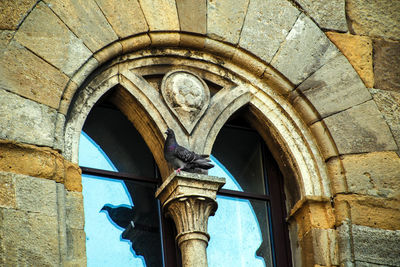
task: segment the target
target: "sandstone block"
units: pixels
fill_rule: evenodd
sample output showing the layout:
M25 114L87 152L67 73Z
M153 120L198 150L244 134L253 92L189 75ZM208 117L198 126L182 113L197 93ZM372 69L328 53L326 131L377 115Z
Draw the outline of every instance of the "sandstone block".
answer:
M374 84L374 77L372 55L372 40L367 36L362 36L347 34L332 32L327 32L326 34L328 37L338 48L349 61L356 71L364 83L366 87L372 88Z
M354 257L356 261L358 260L367 264L362 266L371 266L367 263L391 266L400 266L400 230L394 231L379 229L356 225L352 225L352 236L354 247Z
M397 144L400 149L400 92L396 92L376 89L370 89L370 91L376 104L377 104L378 108L383 115L391 130Z
M110 1L106 0L95 0L111 25L118 37L122 38L139 33L148 31L148 27L142 10L137 0L130 1L128 0L114 0Z
M0 172L0 207L5 208L16 208L16 203L15 184L15 180L13 174L4 172Z
M290 30L293 26L300 12L300 11L293 6L288 1L270 0L266 1L262 0L257 0L255 1L250 1L248 8L247 13L241 33L239 42L240 46L248 50L267 62L270 62L280 45L285 39Z
M314 267L315 266L326 266L337 265L337 255L336 232L334 229L316 229L314 228L309 231L299 242L303 252L306 256L302 258L305 259L305 266L311 266L312 263Z
M18 42L36 53L69 76L72 76L74 73L92 54L89 49L85 46L81 40L77 38L53 12L43 3L39 3L26 19L17 32L15 38Z
M17 1L13 0L4 0L0 2L0 29L12 30L16 30L21 22L25 17L29 11L33 8L37 1L35 0L21 0Z
M180 30L178 14L176 7L176 4L174 0L139 0L140 5L144 13L147 22L151 31L160 31L164 30L169 31L178 31Z
M381 114L372 100L359 105L326 118L324 120L335 142L340 154L360 153L367 152L390 150L398 150L397 146L387 125Z
M326 29L344 32L348 32L345 9L345 0L297 0L296 2L312 17L321 28Z
M21 97L9 92L0 89L0 138L14 140L20 142L28 143L45 146L53 147L55 125L57 114L55 110L49 107Z
M374 52L374 67L375 83L374 87L381 89L395 91L400 93L400 42L396 42L387 40L374 40L373 44ZM400 4L398 12L400 15ZM399 38L400 40L400 33Z
M239 0L232 4L232 2L228 0L222 0L218 1L207 1L207 35L213 38L228 42L230 43L237 44L239 40L240 34L243 24L249 2L249 0Z
M355 224L391 230L400 229L400 200L393 200L377 197L353 194L339 194L334 199L336 222L337 227L350 219L353 224Z
M182 31L189 32L193 32L203 34L205 34L207 30L207 4L206 0L176 0L176 3L179 16L180 28Z
M307 98L314 106L322 118L326 117L364 102L371 99L371 95L364 85L359 77L345 57L340 54L319 69L298 86L298 90L302 91Z
M310 129L313 135L317 140L319 147L320 150L322 154L325 159L326 160L337 155L337 150L335 146L331 136L330 137L329 131L326 127L322 122L317 122L310 126Z
M349 192L360 194L364 194L388 198L395 198L400 200L400 157L394 152L376 152L372 153L355 155L347 155L342 157L342 162L346 175Z
M83 230L84 226L84 221L83 202L83 198L82 193L78 192L70 192L66 191L66 198L65 202L66 206L66 222L69 228L78 229L79 229Z
M0 240L0 246L3 248L0 251L0 258L4 259L4 266L60 266L60 258L58 234L58 223L57 216L51 216L35 213L10 209L0 209L2 232L5 233Z
M0 88L11 91L40 103L47 105L53 108L58 108L62 91L67 83L68 77L60 71L37 56L19 44L15 41L11 41L7 48L0 53Z
M21 175L15 175L15 182L16 196L17 206L19 210L23 210L29 212L39 213L45 215L53 216L57 216L57 204L56 189L56 185L54 181Z
M51 0L46 0L45 2L75 34L78 38L82 40L89 49L93 52L95 52L110 43L118 39L118 37L110 25L100 9L94 1L70 0L65 1Z
M299 84L314 72L324 65L338 54L338 51L334 44L330 42L326 36L314 22L304 14L301 14L292 28L276 54L271 61L271 65L274 67L289 79L293 84Z
M360 35L366 35L376 37L381 37L393 39L400 39L400 17L400 1L384 0L377 1L355 0L346 1L346 12L351 26L350 30L354 33Z

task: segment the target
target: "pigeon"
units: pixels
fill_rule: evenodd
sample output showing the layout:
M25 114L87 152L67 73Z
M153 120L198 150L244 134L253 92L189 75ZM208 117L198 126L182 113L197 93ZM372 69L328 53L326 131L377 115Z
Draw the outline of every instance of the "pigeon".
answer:
M184 171L194 173L207 173L207 170L215 166L210 163L209 155L200 155L181 146L176 142L174 131L172 129L168 129L165 133L167 136L164 146L164 156L167 162L175 169L177 173Z

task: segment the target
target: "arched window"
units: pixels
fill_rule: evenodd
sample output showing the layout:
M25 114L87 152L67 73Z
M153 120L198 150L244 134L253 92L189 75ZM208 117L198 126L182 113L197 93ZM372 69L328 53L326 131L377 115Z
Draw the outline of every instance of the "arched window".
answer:
M83 190L85 210L85 230L87 237L87 258L88 266L180 266L180 255L174 240L174 224L161 216L160 205L154 195L156 189L161 183L155 162L150 151L137 131L121 112L104 98L91 111L85 123L81 137L79 158L83 171ZM219 207L215 216L209 218L209 231L211 238L207 251L209 266L290 266L291 262L285 220L282 178L276 164L258 133L250 127L239 111L221 130L214 144L211 158L216 165L208 174L227 178L227 183L218 194L217 200Z

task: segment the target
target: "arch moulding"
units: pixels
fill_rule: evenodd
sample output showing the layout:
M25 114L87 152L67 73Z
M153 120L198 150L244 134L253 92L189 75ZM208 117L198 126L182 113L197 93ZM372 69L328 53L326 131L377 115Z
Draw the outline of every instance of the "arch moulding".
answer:
M192 149L199 153L211 153L212 146L222 126L239 109L246 107L249 121L265 140L284 175L289 213L289 220L295 222L291 228L291 239L299 238L313 227L313 218L305 226L295 218L305 204L310 206L310 217L322 206L329 210L323 212L322 224L317 222L320 228L332 228L334 224L330 205L331 191L325 160L317 141L299 113L290 102L289 94L295 87L270 66L240 49L215 40L192 35L192 42L180 42L182 35L188 38L189 34L171 33L154 33L150 43L148 34L138 35L110 45L93 55L104 64L93 71L90 59L72 78L79 86L71 86L66 88L65 94L74 96L70 101L66 96L62 105L68 107L65 131L65 143L64 156L74 163L78 162L79 137L86 118L94 105L104 94L108 93L109 98L127 117L140 133L152 152L164 179L171 173L164 161L163 154L164 131L169 127L174 129L179 143ZM203 114L190 132L179 122L164 100L160 88L160 83L165 74L175 70L181 70L194 74L207 83L211 93L210 101ZM293 193L288 187L296 187L297 193ZM297 249L292 240L292 251ZM336 242L327 241L328 245Z

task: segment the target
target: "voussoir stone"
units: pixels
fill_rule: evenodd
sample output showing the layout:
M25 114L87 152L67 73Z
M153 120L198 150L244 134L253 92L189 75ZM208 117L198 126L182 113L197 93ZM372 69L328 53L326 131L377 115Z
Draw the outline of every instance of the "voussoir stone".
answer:
M295 0L316 22L321 28L326 29L344 32L348 32L345 9L345 0Z
M118 39L118 37L100 9L97 5L94 0L85 1L77 0L67 0L63 1L55 0L44 0L48 5L60 18L74 33L77 37L81 39L92 52L95 52L112 42Z
M400 40L400 1L386 0L372 1L374 0L346 0L346 10L350 25L350 30L356 34L361 35L366 35L374 37L381 37Z
M207 33L210 37L235 44L237 44L239 40L240 34L244 21L249 0L237 0L234 4L229 0L221 0L217 1L208 1L207 6Z
M39 3L26 19L17 32L15 38L18 42L36 53L69 76L71 76L92 54L90 50L85 46L81 40L77 38L55 14L43 3Z
M339 52L335 45L333 44L313 21L304 14L301 14L292 28L276 54L270 63L274 67L289 79L292 83L296 84L300 83L338 54Z
M0 3L0 29L11 30L16 30L21 22L32 8L37 2L37 0L2 0Z
M397 144L400 149L400 92L396 92L377 89L370 89L370 91L376 104L377 104L378 108L383 115L391 130Z
M137 0L129 1L131 0L95 0L105 15L107 19L118 36L122 38L139 33L146 32L148 31L148 27L142 10Z
M62 92L69 78L64 73L40 58L14 40L13 40L0 52L0 88L11 91L40 103L42 103L53 108L58 108Z
M371 38L367 36L361 36L344 33L330 32L325 33L328 37L338 48L349 61L360 76L364 83L367 88L372 88L374 84L373 62L372 55L373 48Z
M267 62L270 62L280 45L285 39L296 20L300 12L300 11L287 1L275 0L258 0L254 1L250 1L240 38L239 45L248 50Z
M374 60L375 88L400 92L400 42L385 40L373 40L374 57L373 55ZM399 11L400 14L400 8Z
M298 90L302 91L307 98L314 106L322 118L346 109L371 99L371 96L356 72L351 65L343 55L340 53L337 57L327 63L299 85Z
M176 0L176 3L179 16L180 27L182 31L189 32L194 32L202 34L205 34L207 30L207 0Z
M54 134L57 111L45 105L37 103L1 89L0 90L0 138L12 140L20 142L52 147L54 140Z
M165 30L176 31L180 30L178 14L176 8L176 4L174 0L139 0L140 5L144 13L147 22L151 31L158 31Z
M398 150L397 146L387 124L382 116L373 100L364 103L323 119L328 128L332 136L340 154L360 153L367 152L390 150Z

